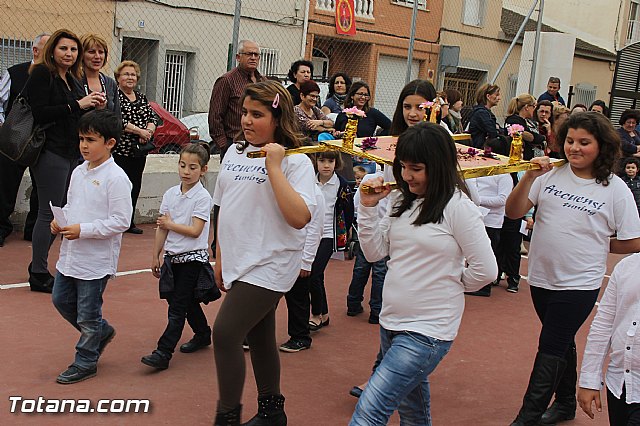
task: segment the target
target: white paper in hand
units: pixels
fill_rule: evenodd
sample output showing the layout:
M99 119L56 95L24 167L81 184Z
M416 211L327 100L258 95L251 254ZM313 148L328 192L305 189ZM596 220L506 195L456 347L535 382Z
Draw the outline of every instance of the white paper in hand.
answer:
M61 207L53 206L51 202L51 200L49 203L55 220L56 220L57 224L60 228L64 228L68 225L67 222L63 209Z

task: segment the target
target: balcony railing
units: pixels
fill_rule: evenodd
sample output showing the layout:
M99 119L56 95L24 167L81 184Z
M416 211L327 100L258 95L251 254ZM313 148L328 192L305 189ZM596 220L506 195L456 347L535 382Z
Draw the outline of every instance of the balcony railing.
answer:
M640 21L636 20L629 20L626 45L627 44L628 45L632 43L634 43L640 41Z
M374 0L354 0L355 9L355 13L356 17L371 19L374 19L374 13L373 9L374 5ZM316 0L316 9L320 10L331 11L331 12L335 11L336 4L339 0Z

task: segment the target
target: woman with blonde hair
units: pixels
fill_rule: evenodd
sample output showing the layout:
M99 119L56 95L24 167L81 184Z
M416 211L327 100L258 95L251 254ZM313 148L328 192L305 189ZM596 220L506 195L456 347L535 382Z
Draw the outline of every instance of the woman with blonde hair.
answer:
M37 162L31 167L39 197L38 217L33 231L32 244L32 261L29 267L29 281L32 291L52 292L53 278L48 269L48 255L50 246L54 238L50 231L50 224L53 219L50 203L56 206L64 205L70 175L80 156L79 148L78 121L83 112L91 108L103 105L105 101L103 95L98 92L92 92L83 97L78 95L73 89L75 80L81 77L79 57L83 54L82 45L77 35L67 29L60 29L53 33L45 45L42 55L30 69L30 76L24 91L31 107L35 124L46 127L45 142Z
M98 106L97 109L101 109L105 108L116 113L120 117L120 103L118 95L118 87L115 80L107 76L100 71L107 63L108 59L108 45L105 39L95 33L84 34L80 39L82 44L83 55L81 59L82 65L82 75L80 80L76 81L76 88L81 96L85 96L92 92L98 92L103 94L106 99L106 104Z
M525 93L511 99L509 103L507 112L509 115L505 120L505 128L508 134L508 128L513 125L521 125L524 129L522 136L524 144L523 156L525 160L529 160L534 157L544 155L545 137L540 135L536 124L532 121L534 117L534 113L536 108L536 98L529 94Z

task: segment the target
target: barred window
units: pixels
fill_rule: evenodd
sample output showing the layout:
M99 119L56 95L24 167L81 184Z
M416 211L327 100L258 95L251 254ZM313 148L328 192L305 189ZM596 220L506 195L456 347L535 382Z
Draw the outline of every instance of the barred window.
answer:
M184 98L184 91L187 61L187 54L183 52L167 51L166 55L165 70L165 76L163 100L163 107L173 115L178 118L182 117L183 104Z
M266 48L260 48L261 57L259 63L260 73L264 76L274 76L278 75L279 67L280 56L280 52L278 49Z
M0 72L4 72L8 68L16 64L26 62L32 59L32 40L4 38L0 39Z

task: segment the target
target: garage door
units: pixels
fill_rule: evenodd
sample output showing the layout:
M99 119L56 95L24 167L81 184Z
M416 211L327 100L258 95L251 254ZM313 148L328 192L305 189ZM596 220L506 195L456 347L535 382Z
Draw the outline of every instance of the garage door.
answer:
M392 56L380 55L378 60L375 95L375 107L380 110L391 119L392 119L398 99L400 93L405 84L407 62L407 58L393 57ZM414 60L412 64L411 79L417 78L419 67L419 61Z

